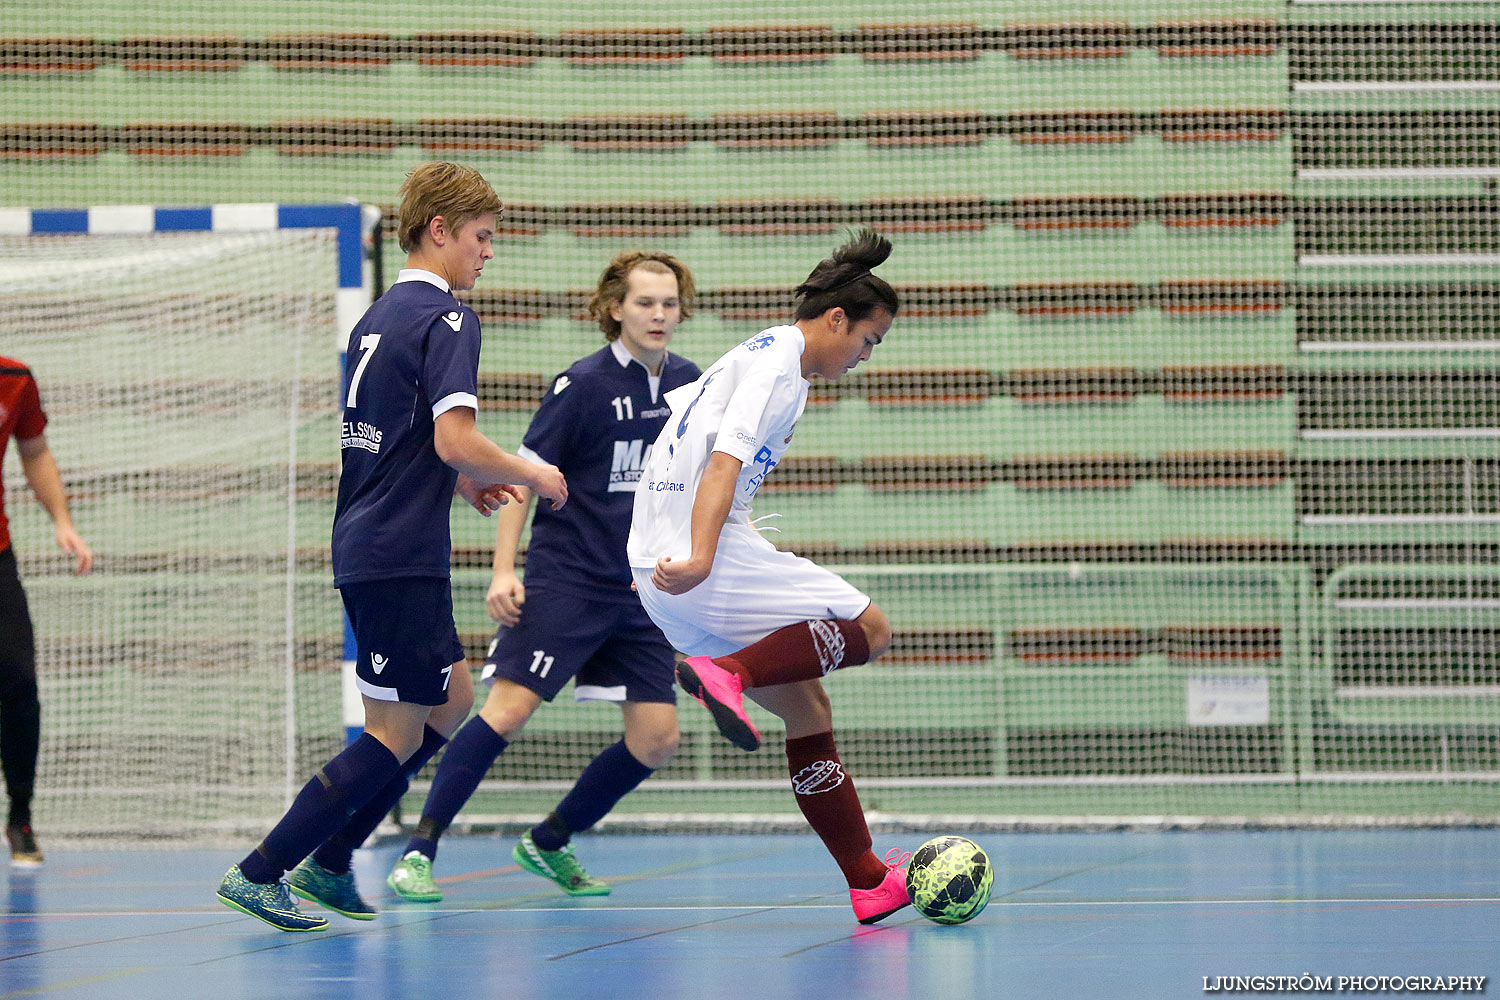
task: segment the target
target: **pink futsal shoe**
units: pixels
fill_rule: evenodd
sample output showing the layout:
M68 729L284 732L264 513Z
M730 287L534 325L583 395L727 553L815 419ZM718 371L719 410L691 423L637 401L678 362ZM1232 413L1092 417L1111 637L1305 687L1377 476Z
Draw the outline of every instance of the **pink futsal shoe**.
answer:
M740 680L738 676L718 666L709 657L693 656L685 659L676 669L676 679L686 692L710 711L722 735L735 746L748 752L759 748L760 735L746 713Z
M911 901L906 888L906 868L891 867L880 884L872 889L850 889L851 905L860 924L873 924L909 905Z

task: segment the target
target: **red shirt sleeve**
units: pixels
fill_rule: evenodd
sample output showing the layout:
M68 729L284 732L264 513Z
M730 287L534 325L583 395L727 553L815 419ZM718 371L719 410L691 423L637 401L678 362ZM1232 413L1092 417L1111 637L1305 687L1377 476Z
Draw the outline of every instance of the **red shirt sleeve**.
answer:
M14 437L19 440L27 440L35 437L43 432L47 423L47 417L42 407L39 390L34 378L27 378L19 395L17 417L14 426Z

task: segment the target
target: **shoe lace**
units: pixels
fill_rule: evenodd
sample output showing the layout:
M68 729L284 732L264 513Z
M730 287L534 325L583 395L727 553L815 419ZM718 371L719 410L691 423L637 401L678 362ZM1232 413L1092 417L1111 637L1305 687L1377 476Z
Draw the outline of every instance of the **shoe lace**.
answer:
M566 844L556 852L546 852L550 855L556 855L547 859L552 866L554 871L574 885L587 884L597 882L583 867L574 856L572 844Z
M912 853L898 848L893 848L886 852L883 861L888 868L898 868L909 863L912 857Z
M282 879L273 885L274 903L280 909L296 912L297 906L291 895L289 885Z

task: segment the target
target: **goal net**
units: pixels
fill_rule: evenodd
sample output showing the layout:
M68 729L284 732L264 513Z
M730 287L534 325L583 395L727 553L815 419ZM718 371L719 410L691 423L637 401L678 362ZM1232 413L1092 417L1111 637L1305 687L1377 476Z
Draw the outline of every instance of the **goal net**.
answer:
M328 505L336 482L338 231L325 229L0 236L0 346L29 366L42 387L49 445L64 473L75 521L97 557L93 574L78 578L52 541L50 521L28 494L14 447L6 460L7 510L35 625L44 721L36 810L38 827L62 836L155 837L264 827L284 809L289 791L337 740L340 610L327 570Z

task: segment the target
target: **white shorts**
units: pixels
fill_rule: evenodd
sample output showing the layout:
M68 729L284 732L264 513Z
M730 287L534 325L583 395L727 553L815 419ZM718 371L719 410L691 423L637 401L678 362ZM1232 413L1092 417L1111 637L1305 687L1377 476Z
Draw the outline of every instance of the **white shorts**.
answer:
M651 583L652 568L632 568L632 574L643 606L675 648L688 655L722 656L748 646L782 627L816 619L857 619L871 603L871 599L841 577L807 559L779 550L748 525L729 523L721 533L713 570L705 581L683 595L669 595Z

